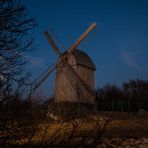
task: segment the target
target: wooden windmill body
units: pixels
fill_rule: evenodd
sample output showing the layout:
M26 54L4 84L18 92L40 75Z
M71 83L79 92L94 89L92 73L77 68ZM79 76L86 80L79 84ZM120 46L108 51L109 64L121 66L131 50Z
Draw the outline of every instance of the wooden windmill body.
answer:
M81 94L84 92L79 91L79 89L76 84L74 87L73 85L71 82L71 81L65 73L66 70L67 72L67 67L61 64L56 68L56 90L55 101L58 102L64 102L89 103L94 104L94 95L88 98L83 98L85 97ZM94 88L94 75L95 69L96 69L94 64L87 54L77 49L75 49L71 55L67 58L67 62L74 70L81 79L85 82L88 87L93 90ZM65 52L64 54L66 54ZM75 79L74 81L76 81Z
M81 103L85 103L94 104L95 99L94 86L94 72L96 68L92 61L87 54L77 49L77 47L81 42L81 41L85 39L90 32L96 27L96 23L92 23L88 29L78 38L74 44L63 53L62 53L46 30L44 33L53 49L59 57L57 62L56 64L52 64L48 69L39 76L39 78L34 81L31 86L31 92L35 91L46 78L56 69L56 87L55 102L68 102Z

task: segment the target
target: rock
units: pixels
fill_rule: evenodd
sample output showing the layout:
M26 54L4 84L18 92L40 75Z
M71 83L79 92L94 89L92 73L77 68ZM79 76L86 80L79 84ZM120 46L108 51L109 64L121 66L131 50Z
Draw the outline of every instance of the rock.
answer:
M143 143L142 142L139 138L139 140L135 140L135 145L139 145Z
M142 141L144 144L148 144L148 139L144 138L143 137Z
M140 109L137 114L139 115L143 115L147 113L146 112L144 109Z
M122 140L118 138L113 138L110 143L113 144L117 145L121 145L121 142Z

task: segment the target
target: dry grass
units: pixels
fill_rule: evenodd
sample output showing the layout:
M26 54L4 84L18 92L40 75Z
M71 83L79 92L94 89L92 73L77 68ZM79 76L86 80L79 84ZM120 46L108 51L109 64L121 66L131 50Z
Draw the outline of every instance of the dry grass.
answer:
M88 137L93 137L97 134L99 139L99 134L101 131L103 127L105 122L105 118L101 118L100 116L98 117L86 118L82 119L78 119L67 122L57 123L48 124L44 123L40 123L38 126L38 128L36 134L33 136L31 141L35 144L40 143L58 143L62 142L63 143L67 143L69 139L69 142L72 142L73 138ZM23 144L27 142L27 140L26 139L21 139L20 141L16 141L19 143L17 144Z
M44 143L50 143L48 144L56 143L60 142L65 143L69 141L70 139L72 143L72 138L70 137L92 137L97 134L99 139L99 131L102 127L104 123L104 117L106 116L106 112L103 112L98 115L100 116L92 116L89 118L80 119L74 120L68 122L54 123L47 123L43 122L38 124L36 129L36 133L29 140L27 137L21 138L15 141L15 143L13 140L13 144L24 144L28 143L28 142L33 144ZM106 137L111 137L132 138L141 138L143 137L148 138L148 118L145 116L137 116L132 114L124 113L114 113L108 112L108 114L112 119L112 120L108 126L103 136Z
M103 118L99 116L95 116L95 117L76 119L65 122L61 122L59 123L55 122L51 123L52 122L45 123L45 121L38 123L38 125L36 127L36 131L31 137L29 131L32 128L29 126L27 125L20 128L17 127L17 123L14 127L11 123L12 129L11 127L9 131L3 131L3 134L5 134L6 133L8 138L6 143L11 144L19 145L30 144L30 143L34 145L43 144L47 143L48 144L58 144L60 143L65 144L72 143L74 144L79 142L80 143L85 143L90 142L90 139L91 139L93 143L98 143L98 141L102 135L102 131L107 120L107 118ZM28 129L27 133L23 133L26 132L22 129L27 129L25 128L29 127L29 130ZM4 135L1 134L1 136L5 136ZM33 126L31 127L33 128L35 127ZM89 139L89 140L85 140L88 139ZM19 136L20 134L20 138Z

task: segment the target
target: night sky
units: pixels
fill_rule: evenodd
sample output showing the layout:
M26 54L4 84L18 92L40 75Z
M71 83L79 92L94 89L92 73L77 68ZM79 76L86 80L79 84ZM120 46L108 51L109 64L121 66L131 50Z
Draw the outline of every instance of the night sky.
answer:
M95 76L95 87L101 87L107 84L115 84L119 86L124 82L138 78L141 79L148 80L148 0L79 0L22 0L26 6L28 10L29 16L36 16L38 21L38 28L31 32L32 36L35 36L36 42L38 46L37 50L29 54L28 56L31 60L29 65L27 66L27 70L31 70L32 74L32 80L36 78L42 72L51 64L56 61L57 57L49 44L43 33L46 29L47 31L52 30L59 39L65 47L61 49L63 51L69 47L92 22L97 22L97 30L88 37L91 41L86 47L82 49L84 51L91 57L97 68ZM45 83L43 88L48 87L53 88L54 84L54 73ZM80 49L87 43L87 39L80 45Z

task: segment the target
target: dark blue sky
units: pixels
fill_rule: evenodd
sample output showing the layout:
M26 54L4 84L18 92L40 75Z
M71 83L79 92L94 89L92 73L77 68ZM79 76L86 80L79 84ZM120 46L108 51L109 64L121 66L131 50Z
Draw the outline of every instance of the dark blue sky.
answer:
M48 30L51 28L61 41L64 45L65 49L69 47L79 36L92 22L96 22L98 27L94 38L92 39L90 44L86 46L83 50L91 57L97 68L95 76L96 77L95 84L96 82L96 87L100 86L100 87L108 83L120 85L124 82L129 80L138 78L141 79L148 80L148 12L148 1L146 0L88 0L23 0L31 16L36 16L38 20L39 26L32 34L36 39L39 44L37 51L33 52L29 55L31 59L31 63L28 68L33 72L32 79L36 78L43 70L55 61L56 56L52 49L43 35L43 31ZM47 81L48 85L53 86L54 76ZM84 41L83 45L84 44L88 41ZM88 37L91 39L92 36Z

